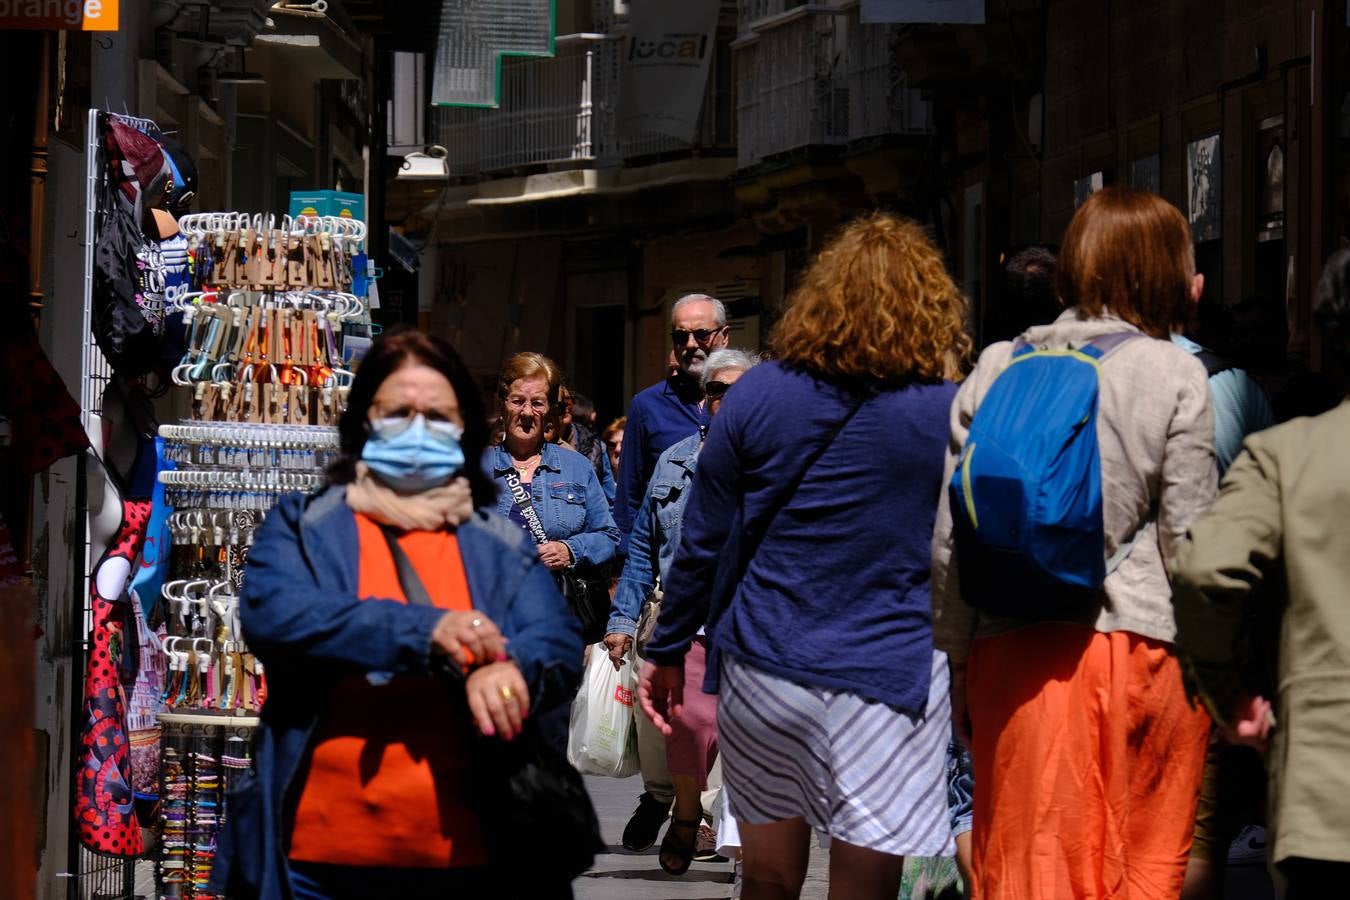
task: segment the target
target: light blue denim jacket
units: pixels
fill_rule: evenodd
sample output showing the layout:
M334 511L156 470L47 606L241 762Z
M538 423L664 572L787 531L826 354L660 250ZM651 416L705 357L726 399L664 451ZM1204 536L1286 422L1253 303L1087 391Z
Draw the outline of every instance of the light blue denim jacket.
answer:
M696 433L670 447L658 458L652 478L644 495L629 538L629 553L613 602L606 632L635 636L637 618L643 602L650 593L658 576L664 586L680 539L681 523L702 442L701 434Z
M565 543L571 551L574 567L599 565L612 561L620 538L607 500L590 461L579 453L552 443L544 443L541 458L531 483L532 502L549 539ZM496 446L486 450L484 464L488 474L501 485L495 511L508 518L515 502L505 487L505 478L513 469L511 457L504 447Z

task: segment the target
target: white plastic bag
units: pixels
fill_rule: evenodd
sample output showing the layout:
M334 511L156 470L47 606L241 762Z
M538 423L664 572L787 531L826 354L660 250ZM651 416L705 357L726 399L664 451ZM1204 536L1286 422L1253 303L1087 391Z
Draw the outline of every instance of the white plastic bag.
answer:
M629 777L639 771L635 723L636 677L631 659L627 660L619 671L615 670L603 642L592 647L581 687L572 705L567 753L568 761L582 773L621 778Z

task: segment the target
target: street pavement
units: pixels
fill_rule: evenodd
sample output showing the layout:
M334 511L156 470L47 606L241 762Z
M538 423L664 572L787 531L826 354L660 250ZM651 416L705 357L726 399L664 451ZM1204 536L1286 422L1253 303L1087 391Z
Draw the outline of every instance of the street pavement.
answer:
M694 863L689 872L678 878L667 875L660 868L658 858L659 838L656 846L642 853L633 853L622 848L621 835L642 791L642 778L616 779L587 776L586 780L608 849L597 856L595 867L574 882L575 900L720 900L731 896L733 868L730 863ZM811 865L802 895L805 900L825 900L827 893L826 871L827 857L817 846L812 853Z
M575 900L720 900L731 897L733 873L731 864L694 863L689 872L680 878L669 877L659 868L657 845L642 853L633 853L620 846L622 831L634 809L642 788L641 778L616 779L587 776L586 782L596 810L607 849L597 856L595 866L574 882ZM1264 865L1228 866L1224 897L1228 900L1273 900L1274 896ZM828 856L813 842L810 865L801 896L804 900L826 900L828 893ZM144 859L137 863L136 900L149 900L154 897L154 864Z
M617 779L586 776L586 782L596 810L607 849L597 857L595 866L574 882L575 900L720 900L731 897L732 865L694 863L687 875L677 878L666 875L658 865L658 845L642 853L633 853L622 848L621 835L642 791L641 778ZM1226 900L1273 900L1274 894L1264 865L1228 866L1224 894ZM805 900L826 900L828 893L828 855L813 841L810 865L801 897Z

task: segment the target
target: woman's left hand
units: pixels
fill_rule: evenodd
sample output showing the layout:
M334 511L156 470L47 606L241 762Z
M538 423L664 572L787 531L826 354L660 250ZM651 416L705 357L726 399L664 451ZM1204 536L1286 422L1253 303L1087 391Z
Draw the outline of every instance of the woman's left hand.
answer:
M471 672L466 681L467 700L476 725L483 735L490 737L495 735L509 741L519 734L529 711L529 698L527 686L514 661L490 663Z
M662 734L668 737L674 732L670 722L682 716L683 692L685 674L683 665L673 666L645 662L642 666L638 688L640 704L643 711Z
M572 562L572 556L570 548L564 543L560 541L550 541L538 546L538 553L541 561L550 571L557 571L568 567Z

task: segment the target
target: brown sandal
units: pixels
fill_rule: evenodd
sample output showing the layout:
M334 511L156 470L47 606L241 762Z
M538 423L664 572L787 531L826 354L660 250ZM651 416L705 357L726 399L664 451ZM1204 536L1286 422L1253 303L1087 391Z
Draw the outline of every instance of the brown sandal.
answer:
M664 872L673 876L683 876L690 868L693 858L700 819L682 819L672 815L670 822L660 847L659 863ZM667 865L666 856L676 857L682 863L678 868ZM688 830L688 838L682 839L677 835L676 828Z

